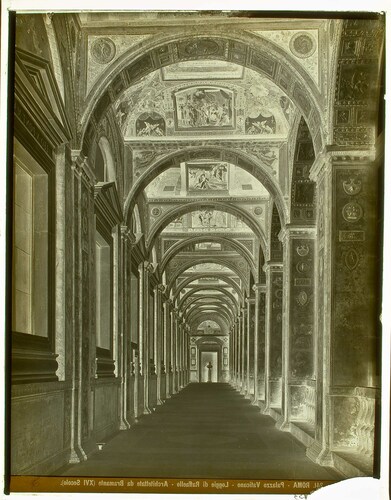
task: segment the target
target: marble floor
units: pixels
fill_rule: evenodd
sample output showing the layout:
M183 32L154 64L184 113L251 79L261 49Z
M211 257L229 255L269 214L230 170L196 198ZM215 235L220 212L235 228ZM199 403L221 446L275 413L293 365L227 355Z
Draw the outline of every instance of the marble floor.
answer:
M67 467L58 473L68 476L168 477L185 478L290 479L313 479L334 480L342 478L333 470L319 466L306 457L304 447L291 434L277 430L273 418L264 415L246 399L228 384L220 383L189 384L150 415L144 417L130 429L119 433L85 462Z

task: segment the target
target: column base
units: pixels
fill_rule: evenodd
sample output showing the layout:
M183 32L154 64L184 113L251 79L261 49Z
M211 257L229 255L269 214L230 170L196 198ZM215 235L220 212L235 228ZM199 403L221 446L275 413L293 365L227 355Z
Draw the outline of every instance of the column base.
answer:
M119 430L128 430L130 428L130 424L124 420L120 422Z
M321 454L322 450L322 446L319 442L315 441L311 444L311 446L307 448L306 452L306 456L312 460L313 462L317 463L318 459Z
M322 449L322 450L317 459L316 462L320 465L327 467L335 467L333 454L330 450L326 449Z
M152 410L147 406L145 406L143 410L143 414L145 415L147 414L151 414L153 412L153 408Z
M87 456L84 451L81 447L77 446L78 450L76 451L75 449L71 450L69 461L70 464L74 464L82 462L86 460L87 460Z
M276 421L275 427L279 430L283 431L284 432L289 432L290 430L290 422L286 420L282 417L282 418Z

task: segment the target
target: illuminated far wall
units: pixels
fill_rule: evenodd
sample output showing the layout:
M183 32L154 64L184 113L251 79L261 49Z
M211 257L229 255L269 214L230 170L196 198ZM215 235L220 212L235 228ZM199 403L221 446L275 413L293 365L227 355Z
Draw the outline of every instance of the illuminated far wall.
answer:
M207 378L200 377L203 373L204 368L208 361L204 362L204 354L217 352L216 361L211 361L213 366L218 369L212 371L216 374L217 379L212 381L217 382L228 382L230 378L229 375L229 336L190 336L190 382L203 382L207 380ZM207 371L205 371L205 377L207 377Z

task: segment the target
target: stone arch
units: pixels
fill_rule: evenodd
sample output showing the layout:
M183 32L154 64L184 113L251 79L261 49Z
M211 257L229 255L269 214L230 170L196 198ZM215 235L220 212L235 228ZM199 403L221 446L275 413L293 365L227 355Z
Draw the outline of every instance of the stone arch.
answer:
M216 295L215 298L219 300L218 301L223 303L231 307L234 307L235 311L240 309L239 308L238 302L235 298L230 291L230 296L229 296L225 294L224 297L221 295ZM195 303L199 302L206 297L199 296L197 296L190 299L189 296L183 304L188 300L189 302L185 304L187 305L183 305L180 307L186 307L186 310L191 306L196 304L198 308L199 307L200 307L207 304L203 303L197 304ZM188 311L194 310L194 308L190 308L192 309ZM195 293L198 290L194 289Z
M226 325L225 331L228 331L230 326L233 322L234 318L234 315L226 310L221 304L218 306L215 305L208 308L204 306L200 306L196 309L191 310L185 315L187 323L190 324L202 322L207 316L213 317L214 320L221 317L221 321L225 320L227 327Z
M161 270L164 271L164 270L172 258L181 251L182 248L192 243L207 242L211 241L230 244L233 247L246 259L250 266L254 267L255 272L255 265L254 260L252 255L246 247L238 242L234 240L227 237L219 236L215 235L213 236L203 235L201 236L195 236L184 239L179 241L169 248L163 258L161 262Z
M283 247L282 243L279 239L279 235L281 230L281 223L276 204L273 203L273 207L272 212L270 228L270 252L269 259L274 262L283 262Z
M233 322L234 318L234 314L228 303L221 298L219 301L209 306L205 304L200 304L196 307L186 312L184 316L187 322L191 323L194 319L206 314L213 314L213 318L218 315L225 318L225 319L229 325Z
M178 309L182 309L181 308L185 300L193 294L203 290L215 290L225 295L231 299L233 299L233 300L235 304L236 300L232 294L227 290L223 288L219 288L214 285L203 285L201 286L193 289L188 292L179 300L178 305Z
M228 333L229 329L229 324L226 324L220 316L212 316L208 314L201 318L202 319L195 318L192 322L193 326L194 324L196 329L203 321L212 321L216 322L219 326L220 327L220 331L223 332L226 330ZM192 327L192 325L189 326Z
M320 93L315 84L306 77L305 71L292 56L272 42L261 37L247 32L232 31L229 36L218 29L213 30L197 25L197 32L192 32L188 29L184 32L173 35L164 35L148 40L130 50L109 66L92 90L82 118L82 148L84 152L86 144L94 134L94 123L98 123L106 111L127 88L151 72L177 62L204 59L229 61L252 69L273 82L295 103L309 120L316 139L316 150L320 151L324 142L323 131L324 126L321 113L323 104Z
M221 276L214 274L208 274L208 277L215 277L225 282L235 289L235 290L238 294L238 296L243 298L243 294L240 288L237 284L237 283L227 276ZM176 298L179 294L181 290L194 281L199 279L199 278L204 276L204 275L200 273L200 274L193 276L195 277L192 276L186 279L178 285L174 294L174 298Z
M175 271L168 284L168 288L170 291L173 287L173 285L178 277L189 268L196 264L212 263L220 265L223 265L229 269L233 272L245 283L247 282L247 279L243 272L235 266L230 262L220 257L207 257L198 259L196 262L187 262L185 263L177 269Z
M136 204L133 211L132 215L131 226L131 231L132 231L134 235L141 235L143 232L140 215L139 209L137 204Z
M249 152L242 151L216 141L216 144L210 146L194 147L188 149L184 151L176 149L163 157L156 159L157 153L152 153L147 166L144 167L142 172L133 185L127 195L124 208L125 220L128 218L139 195L152 180L169 168L179 167L180 163L196 159L215 160L225 161L245 170L262 183L272 196L278 207L281 219L285 225L288 218L288 208L280 187L278 183L273 176L271 167L264 163L262 159L264 156L262 152L265 148L263 146L246 142L243 147L247 148Z
M104 162L105 170L107 174L107 182L113 182L117 183L115 163L114 158L109 140L106 136L101 136L98 142L98 146L102 154Z
M162 217L150 230L147 238L146 239L146 247L149 248L153 245L155 239L168 224L176 218L187 213L190 213L202 209L200 210L210 209L228 213L242 219L250 228L260 241L263 251L266 251L266 239L261 228L253 219L250 214L241 208L227 202L215 201L210 201L205 199L201 202L197 201L190 202L174 208L165 213Z

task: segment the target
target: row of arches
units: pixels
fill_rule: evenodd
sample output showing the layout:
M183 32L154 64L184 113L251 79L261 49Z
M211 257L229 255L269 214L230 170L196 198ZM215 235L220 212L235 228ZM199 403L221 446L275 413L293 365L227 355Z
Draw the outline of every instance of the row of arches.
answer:
M13 295L13 316L47 318L50 328L36 335L17 327L13 333L13 381L16 386L14 416L22 426L38 428L49 399L55 429L47 447L26 458L23 439L15 439L13 465L14 473L40 473L87 459L97 442L104 442L112 433L130 428L190 382L203 382L202 353L217 353L218 380L231 384L265 413L273 417L279 430L293 433L305 444L308 457L321 464L342 467L346 449L368 465L373 464L378 367L374 358L376 336L375 325L368 322L376 306L374 294L366 301L360 298L360 311L351 294L368 287L376 271L374 252L376 234L367 215L374 206L376 178L380 160L373 158L369 134L358 138L358 110L352 103L356 79L363 75L349 73L367 43L355 46L356 23L337 21L323 26L334 31L327 64L334 61L326 88L317 87L300 63L283 47L245 29L204 26L168 29L132 46L104 68L84 100L83 85L63 70L59 83L64 92L59 93L49 55L46 63L25 44L17 49L15 105L15 161L30 181L22 185L19 169L15 182L20 190L44 177L48 187L41 203L48 235L42 246L48 262L44 284L31 264L20 266L32 281L19 279ZM221 136L138 137L128 141L115 117L116 106L123 93L153 71L187 61L224 61L249 68L276 85L296 110L288 135L280 138L240 138L224 132ZM194 195L185 190L175 199L158 192L156 217L147 190L152 181L164 172L195 160L228 163L261 183L267 194L198 193ZM203 209L224 213L243 221L244 225L188 231L178 226L166 231L172 221ZM19 190L14 209L34 230L25 232L19 218L14 219L15 255L32 255L28 243L43 222L33 214ZM51 20L57 41L74 18L55 14ZM33 304L35 283L48 292L42 295L48 308L24 308L23 303ZM359 106L376 104L375 94L363 83L359 85ZM62 68L73 68L78 57L65 56L59 43ZM218 324L220 331L198 328L208 321ZM54 408L70 408L71 418L67 420ZM345 68L349 39L355 47ZM80 38L86 42L91 33L81 28ZM344 469L359 474L363 471L350 464ZM88 61L88 43L84 44L82 59ZM367 127L376 135L376 124L370 120ZM350 157L345 151L361 143ZM374 29L364 24L369 39ZM363 326L357 324L355 315L361 315ZM368 58L375 65L379 53ZM47 78L35 78L38 71ZM329 106L332 116L323 111ZM35 171L27 166L37 163Z

